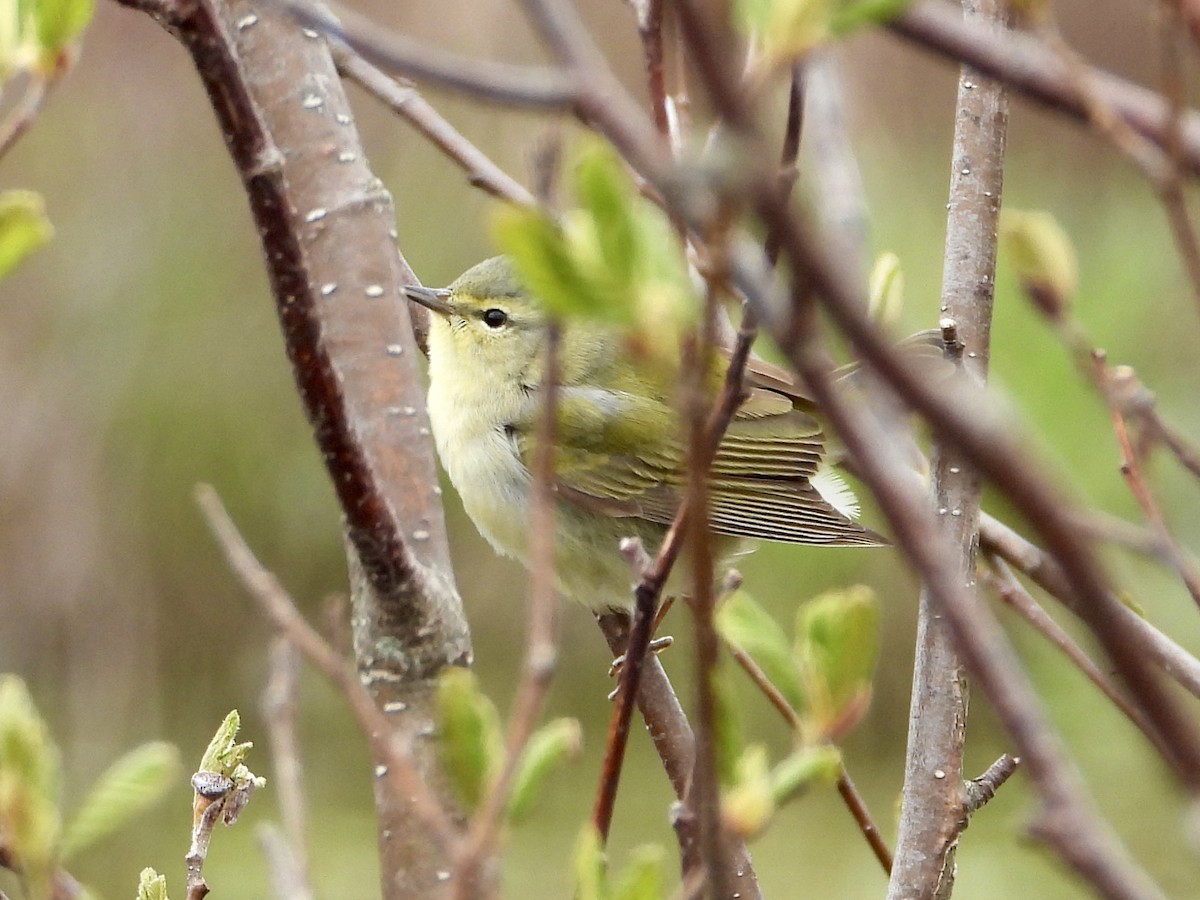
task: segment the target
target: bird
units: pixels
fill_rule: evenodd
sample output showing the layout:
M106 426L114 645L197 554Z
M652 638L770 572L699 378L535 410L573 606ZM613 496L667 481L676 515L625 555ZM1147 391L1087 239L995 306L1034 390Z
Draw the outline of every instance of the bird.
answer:
M679 356L641 352L619 327L589 319L570 318L560 323L557 416L554 433L555 571L559 592L598 613L631 610L633 573L617 547L623 538L638 538L649 553L656 553L679 507L685 489L686 427L678 409ZM428 412L439 457L473 524L497 552L529 566L532 473L551 319L542 303L523 286L510 259L499 255L474 265L445 289L405 286L406 297L430 311ZM746 368L743 394L716 451L708 475L708 521L719 560L726 561L747 550L748 541L761 540L832 547L883 545L887 540L857 521L860 509L852 491L830 464L825 433L800 385L786 370L752 358ZM708 376L715 392L729 368L728 354L715 354Z

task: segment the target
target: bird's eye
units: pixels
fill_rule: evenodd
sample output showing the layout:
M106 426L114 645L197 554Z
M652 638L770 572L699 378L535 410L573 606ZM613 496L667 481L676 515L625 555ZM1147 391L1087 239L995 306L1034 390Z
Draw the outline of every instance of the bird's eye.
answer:
M490 308L485 311L482 317L483 321L489 328L498 329L504 326L508 319L508 315L503 310L496 308Z

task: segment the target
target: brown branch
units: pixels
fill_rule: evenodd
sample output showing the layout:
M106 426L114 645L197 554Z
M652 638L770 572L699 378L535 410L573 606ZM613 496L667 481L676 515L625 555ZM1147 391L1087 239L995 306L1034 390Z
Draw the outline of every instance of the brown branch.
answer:
M935 0L925 0L909 7L887 26L893 33L956 62L965 63L1035 101L1083 122L1089 119L1086 99L1060 59L1036 38L1014 32L1000 37L980 26L964 22L953 5ZM1161 148L1169 145L1172 117L1168 100L1153 91L1098 70L1090 70L1097 92L1116 115ZM1190 175L1200 174L1200 114L1189 110L1178 119L1180 155Z
M957 840L969 821L963 771L968 689L952 628L942 622L939 607L925 584L920 595L907 753L896 854L889 887L889 898L920 896L949 897L954 887ZM948 353L957 357L961 375L983 384L987 379L997 244L1007 133L1008 105L1004 87L964 66L960 73L955 117L941 303L944 339ZM968 590L975 582L975 558L981 485L962 449L934 441L931 491L947 538L955 548L956 579ZM1005 30L1005 6L992 0L962 0L963 19L987 24L997 32ZM930 779L932 771L945 773L944 777Z
M400 286L416 280L394 246L394 208L367 166L344 93L324 41L307 37L285 11L233 0L125 0L160 20L190 51L243 182L261 239L284 338L299 392L344 514L353 593L355 645L360 672L381 708L396 711L393 724L405 732L422 775L438 785L432 698L434 679L443 666L471 661L469 634L452 576L415 342L405 304L397 302ZM448 859L404 794L391 792L389 779L376 781L385 898L436 888Z

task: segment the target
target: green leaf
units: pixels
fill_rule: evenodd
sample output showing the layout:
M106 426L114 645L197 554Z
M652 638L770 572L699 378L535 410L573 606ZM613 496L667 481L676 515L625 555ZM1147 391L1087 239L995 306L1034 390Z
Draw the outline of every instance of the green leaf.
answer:
M98 780L80 809L66 829L62 845L62 854L65 858L100 841L158 801L183 774L183 768L177 748L165 742L153 742L134 749L115 762Z
M599 261L616 288L634 284L638 274L638 257L646 248L639 247L633 213L639 201L635 196L628 178L615 154L607 144L599 141L593 141L586 144L576 165L574 184L583 208L595 224L594 233Z
M756 744L748 747L738 761L734 785L727 793L722 803L722 816L729 829L746 839L760 834L772 817L775 807L766 748Z
M832 740L852 729L865 713L871 694L871 681L878 655L879 637L879 606L875 594L869 587L857 585L845 589L828 592L803 605L799 611L797 627L798 642L797 653L809 702L803 713L806 722L819 738Z
M835 783L841 773L841 755L837 748L827 745L818 745L797 749L770 773L769 782L774 805L780 806L814 783Z
M159 874L152 868L144 868L140 874L137 895L137 900L168 900L165 876Z
M443 766L460 801L470 810L477 808L494 776L502 764L504 755L499 718L494 705L479 689L474 673L462 667L448 667L439 676L437 706L441 739L439 746Z
M612 894L614 900L662 900L667 896L663 871L665 852L660 845L643 845L634 849L631 862L624 869L618 878Z
M898 255L887 252L880 255L873 267L869 279L869 316L884 326L894 324L899 318L903 305L904 285L904 276Z
M94 10L94 0L33 0L31 7L35 18L37 38L47 65L54 65L57 57L68 45L76 41L92 18Z
M1074 299L1078 283L1078 263L1070 238L1051 213L1043 211L1006 210L1001 215L1000 230L1001 250L1016 272L1023 289L1043 313L1053 320L1058 320L1066 313Z
M59 787L59 752L23 681L14 675L0 676L0 834L5 837L15 863L24 873L33 897L47 896L55 861L60 829L60 819L57 807Z
M585 145L574 168L574 187L581 206L563 215L559 223L537 210L508 208L494 218L494 236L501 249L511 258L520 279L551 313L561 316L582 316L626 329L635 347L647 352L677 355L680 331L696 324L702 307L692 285L681 245L664 213L637 193L620 159L608 145L595 141Z
M4 276L27 256L47 242L53 236L53 228L45 214L43 199L32 191L12 190L0 194L0 277Z
M573 895L576 900L607 900L610 896L606 875L606 866L604 848L598 832L590 822L584 825L577 840L572 862L575 890Z
M596 295L595 285L584 277L570 251L562 228L544 213L529 207L506 206L500 209L493 219L493 237L500 249L511 258L523 284L539 299L551 314L561 317L587 315L594 316L607 308L602 298Z
M518 822L524 819L532 808L548 775L564 761L578 756L582 748L582 733L578 720L563 717L546 724L535 731L526 745L517 764L507 809L507 817L510 822Z
M253 745L253 742L235 743L235 738L241 727L239 712L235 709L228 713L211 740L202 757L198 771L217 772L235 780L240 766L244 771L243 763Z
M769 613L756 602L747 591L739 589L726 600L716 614L716 626L723 639L738 650L746 653L794 708L799 709L805 705L800 672L793 654L793 648L784 631Z

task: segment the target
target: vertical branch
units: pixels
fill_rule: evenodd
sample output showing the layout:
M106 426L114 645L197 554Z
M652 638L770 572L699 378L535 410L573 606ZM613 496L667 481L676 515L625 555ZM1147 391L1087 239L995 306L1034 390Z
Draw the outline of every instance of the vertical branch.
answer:
M942 620L926 585L921 591L902 805L894 867L889 887L889 898L917 896L949 897L954 885L954 858L958 838L967 821L963 763L967 709L967 684L950 629ZM964 65L959 78L941 301L943 334L957 341L962 375L983 383L986 377L992 310L997 236L1007 128L1007 99L1003 86ZM979 479L962 450L939 441L933 447L932 491L942 526L957 553L957 576L968 590L974 588L980 490ZM963 0L963 17L1004 27L1004 4L993 0Z
M395 249L393 203L367 167L343 90L323 38L306 34L283 10L240 0L127 0L128 4L151 14L185 45L206 88L254 214L296 384L344 514L358 670L378 706L390 715L399 741L410 749L415 770L451 804L438 775L433 712L433 681L443 666L470 663L471 643L452 575L413 332L398 290L414 276ZM375 781L384 898L433 894L448 863L447 843L433 840L409 792L397 791L388 777ZM376 765L386 772L388 759L377 752L386 735L372 735Z
M722 282L724 273L718 271L710 284L701 336L685 362L683 408L689 432L684 506L691 512L686 521L686 542L690 552L695 653L697 742L693 777L686 800L687 808L698 824L700 854L707 881L706 896L718 900L732 895L732 873L725 868L728 861L722 829L719 773L717 763L718 718L716 677L719 660L719 642L714 621L715 608L713 538L709 525L708 473L713 454L706 448L708 434L707 419L708 400L704 387L713 349L717 304L714 285ZM720 246L709 249L719 255Z

